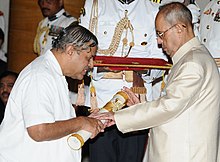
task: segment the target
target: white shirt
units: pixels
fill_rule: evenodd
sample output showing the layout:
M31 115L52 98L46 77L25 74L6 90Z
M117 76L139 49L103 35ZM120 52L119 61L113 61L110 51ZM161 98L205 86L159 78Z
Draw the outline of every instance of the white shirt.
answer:
M77 151L71 150L67 143L67 136L56 140L40 142L36 142L28 135L27 128L31 126L46 123L52 123L56 121L69 119L76 117L75 112L70 102L68 88L66 80L57 61L52 52L48 50L44 55L37 58L24 69L20 74L15 84L9 97L8 104L7 102L5 117L0 128L0 159L2 158L9 162L63 162L61 161L70 162L80 162L81 158L81 150Z
M40 55L44 54L47 50L52 48L52 44L53 38L55 38L57 37L52 35L55 34L56 34L61 31L64 27L65 28L71 24L72 22L76 21L76 18L72 17L73 16L68 15L64 9L62 9L53 17L57 17L53 19L55 20L49 20L48 17L47 17L40 22L38 26L37 33L35 38L34 47L34 52L39 54ZM35 47L39 45L39 50ZM49 32L52 30L54 32ZM41 53L38 53L39 52Z
M156 14L158 10L158 5L154 3L147 0L138 0L131 2L128 6L127 4L123 4L117 0L98 0L98 14L97 33L95 33L98 39L100 49L107 49L111 43L115 30L117 24L121 19L125 17L125 12L127 9L127 15L133 27L134 39L134 46L131 51L128 57L147 58L161 58L166 59L165 55L163 54L161 49L158 48L156 38L155 25L154 21ZM98 108L104 106L113 96L117 91L121 90L122 87L125 86L131 87L133 83L124 81L121 79L100 79L103 74L97 74L94 69L93 78L94 78L93 83L96 89L96 94L98 102ZM85 9L85 15L80 17L82 26L89 27L91 8L92 8L93 0L87 0L84 7ZM121 56L122 52L122 41L125 36L126 38L126 31L124 30L117 50L113 56ZM129 44L132 40L132 35L128 29L127 38ZM148 84L148 94L151 95L151 86L152 85ZM127 53L129 46L126 46L124 49L125 53ZM89 94L87 97L87 101L89 101ZM159 73L158 71L154 74L156 75ZM97 53L98 56L103 54ZM153 74L151 77L154 78ZM89 102L86 103L89 105Z

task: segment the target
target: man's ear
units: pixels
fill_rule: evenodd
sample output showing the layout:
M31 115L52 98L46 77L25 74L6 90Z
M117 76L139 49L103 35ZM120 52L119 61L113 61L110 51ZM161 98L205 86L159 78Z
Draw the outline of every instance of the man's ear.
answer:
M72 45L70 45L66 47L66 53L68 56L72 56L76 51L74 49Z
M185 27L186 29L185 25L181 24L177 24L176 26L178 33L181 33L184 29Z

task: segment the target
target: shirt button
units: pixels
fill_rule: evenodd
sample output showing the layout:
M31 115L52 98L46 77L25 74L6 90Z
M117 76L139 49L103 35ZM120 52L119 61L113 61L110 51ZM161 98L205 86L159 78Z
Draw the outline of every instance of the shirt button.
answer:
M210 25L206 25L208 26L205 28L210 29Z
M104 31L105 36L107 33L107 31Z
M205 37L203 40L203 42L206 42L207 41Z
M147 34L145 32L144 37L147 37Z
M142 47L143 46L147 45L147 42L141 42Z

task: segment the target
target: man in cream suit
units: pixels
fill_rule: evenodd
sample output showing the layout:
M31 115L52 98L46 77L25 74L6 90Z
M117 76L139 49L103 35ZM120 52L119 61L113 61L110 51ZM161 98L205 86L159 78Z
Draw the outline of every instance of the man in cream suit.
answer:
M140 103L133 93L127 88L124 90L131 96L128 105L136 104L130 107L114 113L105 113L98 117L101 119L109 119L108 126L115 124L121 132L125 133L150 128L147 150L147 162L218 162L217 155L219 143L219 127L220 105L220 78L218 72L217 66L215 62L208 51L194 35L192 25L192 17L190 11L182 3L174 2L162 7L156 17L156 27L158 44L161 44L163 49L171 56L173 62L173 66L169 74L166 87L164 88L162 97L155 101Z

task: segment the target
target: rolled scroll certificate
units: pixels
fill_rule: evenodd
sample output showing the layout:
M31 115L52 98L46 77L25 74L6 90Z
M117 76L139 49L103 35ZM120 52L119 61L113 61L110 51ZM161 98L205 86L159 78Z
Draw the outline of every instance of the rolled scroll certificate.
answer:
M114 112L123 108L127 102L128 98L127 94L125 92L121 91L118 91L113 97L104 107L100 109L99 113L108 112ZM68 144L72 149L77 150L81 148L84 144L91 136L92 134L90 132L83 130L81 130L77 132L70 135L67 140ZM105 121L103 120L102 122L104 123Z

